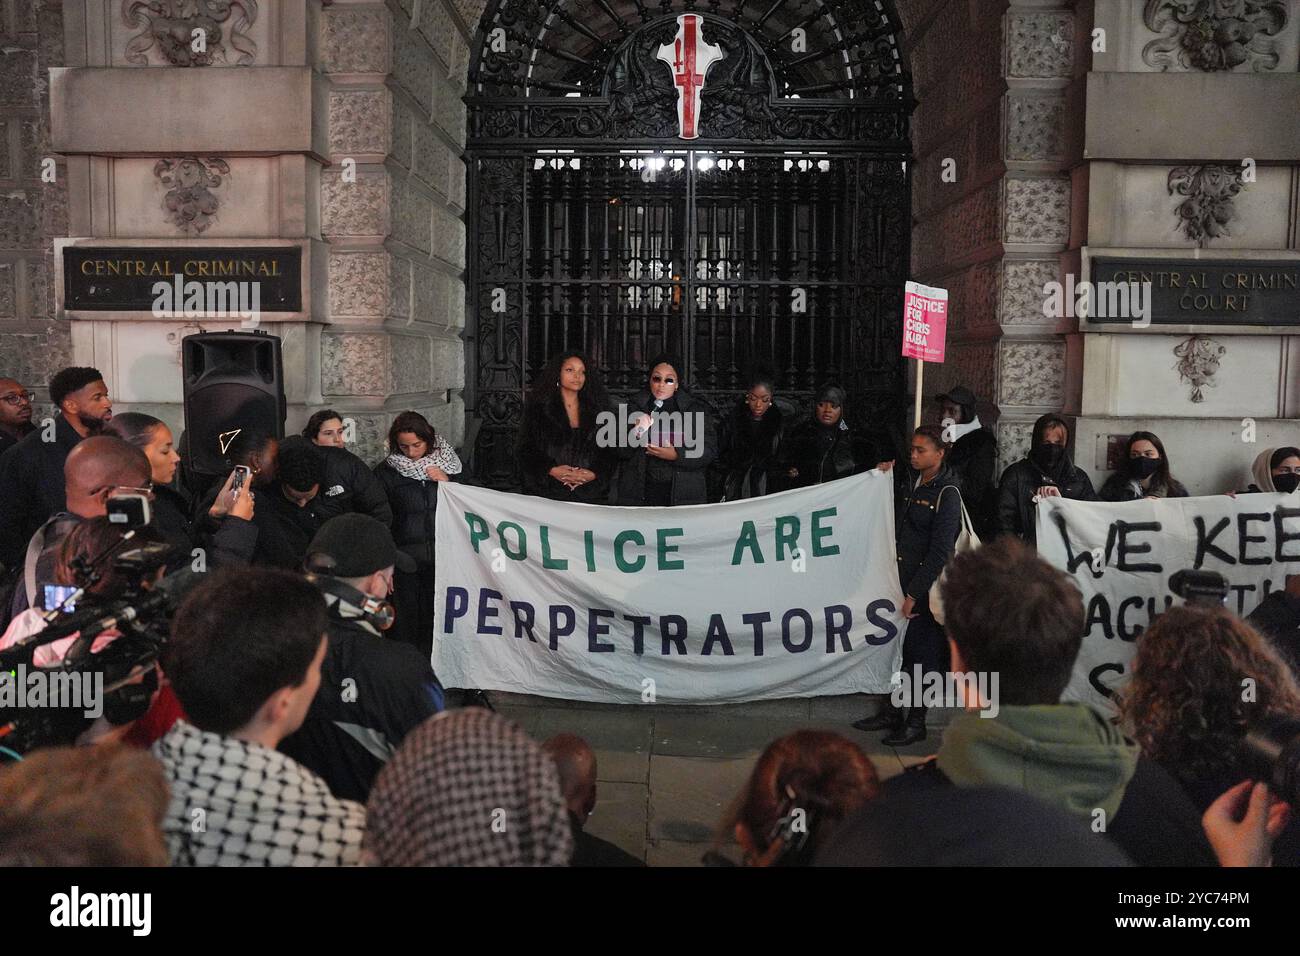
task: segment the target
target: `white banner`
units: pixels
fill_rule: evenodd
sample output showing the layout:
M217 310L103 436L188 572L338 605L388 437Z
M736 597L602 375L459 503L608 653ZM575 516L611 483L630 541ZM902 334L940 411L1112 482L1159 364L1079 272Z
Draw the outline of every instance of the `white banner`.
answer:
M786 697L889 692L891 676L900 666L903 620L894 546L892 478L875 471L832 482L746 501L667 508L626 508L566 503L449 483L440 483L436 525L436 617L432 665L445 686L490 689L599 702L727 703Z
M1056 497L1042 499L1037 506L1037 548L1046 560L1070 574L1083 593L1087 632L1065 697L1109 709L1106 693L1126 681L1138 637L1156 615L1172 604L1183 602L1169 588L1170 577L1182 569L1217 571L1228 580L1227 608L1242 617L1251 612L1271 590L1283 589L1287 573L1300 573L1300 496L1269 493L1135 501L1122 503L1082 502Z

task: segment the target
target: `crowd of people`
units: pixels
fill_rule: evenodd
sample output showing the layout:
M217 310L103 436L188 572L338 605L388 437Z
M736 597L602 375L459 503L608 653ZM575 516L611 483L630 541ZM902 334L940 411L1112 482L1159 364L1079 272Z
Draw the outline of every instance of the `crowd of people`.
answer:
M439 483L465 478L459 454L417 411L395 416L384 456L373 468L349 450L348 421L326 408L290 438L241 430L223 449L228 475L185 475L177 438L162 420L134 411L113 416L109 389L97 369L72 367L51 379L54 421L33 426L31 397L18 382L0 378L0 651L38 643L31 664L49 668L84 650L79 634L38 642L69 589L101 601L189 570L197 573L172 620L159 657L135 667L103 714L79 728L76 748L42 747L0 770L0 863L168 863L175 865L638 865L638 860L584 830L597 801L596 751L570 733L540 743L489 707L459 706L433 672L435 518ZM711 862L760 866L893 864L1300 865L1300 836L1283 793L1270 792L1251 741L1262 732L1300 732L1300 575L1243 621L1219 607L1171 607L1144 634L1114 717L1062 698L1086 628L1079 590L1034 551L1034 505L1045 496L1114 501L1185 496L1156 434L1135 431L1100 494L1068 455L1069 425L1053 414L1036 421L1028 454L994 479L996 440L978 418L976 396L960 386L939 397L935 423L915 428L900 456L887 435L845 421L846 391L832 382L819 389L806 417L780 404L772 376L759 373L722 416L684 387L678 361L657 356L630 408L640 431L660 416L697 416L700 428L643 444L609 443L601 426L615 406L584 356L568 351L549 362L525 402L517 459L525 493L590 504L671 506L753 498L880 468L896 481L896 546L906 628L903 671L999 673L1000 707L992 720L975 715L986 704L971 687L932 759L884 782L863 748L843 734L805 729L770 743L721 823ZM926 740L926 707L883 704L853 726L902 747ZM1300 448L1261 452L1246 492L1293 492L1300 481ZM167 555L137 574L106 559L128 544ZM987 541L982 548L954 553L964 524ZM113 627L95 635L91 655L123 638ZM136 501L147 521L123 521ZM102 825L106 806L119 825Z

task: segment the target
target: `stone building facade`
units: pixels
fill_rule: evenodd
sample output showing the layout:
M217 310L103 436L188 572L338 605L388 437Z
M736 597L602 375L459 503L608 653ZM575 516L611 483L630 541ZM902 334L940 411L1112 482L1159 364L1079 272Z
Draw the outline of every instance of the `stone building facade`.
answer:
M1274 262L1298 266L1297 199L1300 194L1300 4L1294 0L1176 3L1171 0L1011 0L903 0L897 6L906 30L916 91L913 262L917 279L951 290L950 356L934 379L934 394L959 381L975 389L996 419L1003 465L1025 453L1033 420L1046 411L1063 411L1075 423L1074 458L1098 483L1109 472L1118 442L1137 428L1153 430L1165 440L1175 471L1196 495L1242 486L1259 448L1300 442L1300 382L1297 295L1275 325L1203 321L1145 327L1044 314L1045 283L1094 280L1094 260L1229 260L1270 273ZM1227 226L1211 235L1197 224L1218 214ZM956 182L942 180L942 163L956 160ZM1241 182L1246 158L1254 161L1253 181Z
M51 370L72 360L104 369L118 403L180 424L179 338L201 325L140 314L85 313L64 309L55 245L298 244L303 248L304 295L300 313L264 315L262 325L283 337L291 430L319 405L331 405L358 422L358 450L372 458L395 411L416 407L460 443L464 437L466 225L465 110L462 98L482 0L234 0L213 53L197 63L140 4L118 0L0 0L0 278L0 366L40 389ZM1114 437L1145 426L1165 436L1178 473L1197 494L1239 485L1258 447L1300 441L1300 325L1197 322L1139 327L1044 313L1044 283L1088 280L1098 259L1296 262L1300 156L1300 0L1208 0L1190 25L1173 16L1173 0L896 0L915 91L912 271L917 280L951 290L948 360L926 372L927 395L962 381L982 396L982 417L995 421L1004 465L1024 453L1032 420L1045 411L1064 411L1076 424L1075 459L1100 480L1114 454ZM179 222L167 199L185 175L207 211ZM52 183L39 178L46 157L58 172Z
M282 337L289 431L300 427L312 410L328 404L355 421L358 450L374 458L395 411L416 408L457 443L463 434L463 382L464 269L464 80L469 28L455 9L436 0L399 4L237 0L217 26L219 38L202 57L168 32L185 13L185 3L164 3L170 20L128 0L3 0L3 34L19 50L0 58L0 181L15 186L0 199L0 363L42 394L51 371L74 361L104 370L117 408L150 412L179 428L182 421L180 340L195 331L235 328L240 320L158 318L149 312L104 312L64 308L58 252L67 245L126 250L142 247L302 247L302 308L296 313L262 313L260 327ZM58 165L54 183L40 183L40 162L47 155Z

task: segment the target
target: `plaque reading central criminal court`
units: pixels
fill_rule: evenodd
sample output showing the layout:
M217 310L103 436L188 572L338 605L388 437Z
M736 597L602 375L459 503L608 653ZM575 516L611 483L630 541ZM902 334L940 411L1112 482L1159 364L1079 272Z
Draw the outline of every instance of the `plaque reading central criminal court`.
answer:
M301 312L301 247L200 247L100 248L77 246L63 249L65 305L67 310L152 312L159 297L157 283L178 284L183 291L195 283L257 283L261 312ZM175 300L178 308L184 298Z
M1149 283L1152 325L1300 325L1300 260L1221 260L1149 259L1094 257L1091 266L1091 279L1094 284L1105 283ZM1098 315L1088 320L1097 324L1129 323L1133 318L1123 315Z

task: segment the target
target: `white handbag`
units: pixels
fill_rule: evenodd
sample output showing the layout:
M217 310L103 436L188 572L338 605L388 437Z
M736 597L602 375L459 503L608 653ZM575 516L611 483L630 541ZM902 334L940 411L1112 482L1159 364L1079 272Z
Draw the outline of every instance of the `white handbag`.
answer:
M961 526L955 542L954 555L967 553L980 547L981 542L973 527L972 521L957 489L961 511ZM945 622L945 614L941 594L941 587L946 577L947 565L945 567L929 590L929 602L932 615L937 623L942 626ZM943 493L948 488L941 489L935 510L937 516Z

